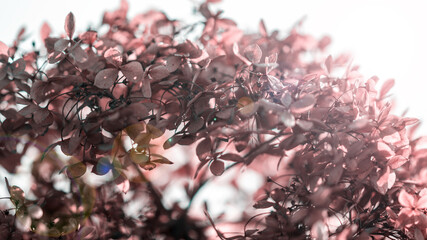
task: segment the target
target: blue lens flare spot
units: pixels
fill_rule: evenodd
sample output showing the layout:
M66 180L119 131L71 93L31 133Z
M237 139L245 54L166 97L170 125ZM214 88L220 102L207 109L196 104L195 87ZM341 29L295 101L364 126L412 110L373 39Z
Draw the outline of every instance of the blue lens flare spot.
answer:
M108 173L113 167L113 166L109 161L107 158L101 158L97 164L96 167L96 172L101 175L104 175Z

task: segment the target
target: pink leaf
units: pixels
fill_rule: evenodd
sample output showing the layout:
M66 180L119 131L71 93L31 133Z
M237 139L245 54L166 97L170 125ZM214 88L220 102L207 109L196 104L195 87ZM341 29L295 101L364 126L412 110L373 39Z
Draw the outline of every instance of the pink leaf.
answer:
M261 36L266 37L268 37L268 35L264 21L261 19L261 21L259 23L259 30L261 34Z
M261 59L262 55L262 51L260 47L256 44L251 44L253 45L250 45L244 49L244 55L245 55L247 59L253 63L259 63Z
M117 69L109 68L110 69L106 69L102 70L96 75L94 83L95 86L102 89L109 89L114 83L117 78L118 72L118 70Z
M70 12L66 17L64 27L65 31L71 40L74 33L75 29L75 21L74 16L72 12Z
M0 41L0 55L3 55L8 56L8 52L9 48L6 44Z
M354 121L347 126L346 131L353 131L361 129L367 126L369 122L370 121L366 118L362 118Z
M109 48L104 54L104 56L106 59L108 63L112 64L117 67L117 68L121 66L122 62L122 53L115 48Z
M87 31L87 32L80 34L79 37L83 43L87 44L91 44L91 45L96 41L97 37L97 32L93 31Z
M331 73L332 67L332 60L333 62L332 57L330 54L325 61L325 65L328 72L329 73Z
M211 162L210 168L211 172L216 176L218 176L222 175L225 170L225 166L223 161L215 160Z
M417 203L416 206L417 209L426 209L427 207L427 196L424 196L420 198Z
M131 62L130 62L120 67L120 69L125 77L130 81L134 82L138 82L142 80L144 72L142 66L139 62L135 61Z
M159 80L164 78L168 76L169 76L169 72L167 68L165 66L161 65L159 65L152 67L149 71L149 75L150 75L152 79Z
M380 91L379 98L380 99L384 98L385 96L394 85L395 84L395 80L393 79L388 79L382 86Z
M295 102L291 104L290 108L291 112L296 113L303 113L308 111L312 109L316 102L316 100L314 96L310 94L306 94L308 95L305 95L301 98Z
M392 169L396 169L400 167L408 161L408 159L400 155L395 155L397 156L393 156L388 162L388 164Z
M284 86L282 82L279 79L272 75L267 75L267 78L271 87L272 87L274 91L278 91L279 92L283 91Z
M40 35L42 40L45 41L46 38L48 38L51 32L51 29L48 23L44 22L42 26L40 31Z
M233 53L242 61L247 65L248 65L248 66L252 64L250 61L239 53L239 47L236 41L233 45Z
M404 207L408 208L412 208L415 207L415 199L413 195L409 194L403 189L400 193L398 197L398 200L400 204Z
M394 151L389 147L389 145L381 141L380 141L378 142L377 143L377 149L379 153L380 154L384 157L388 157L393 156L395 155Z
M142 82L141 90L144 97L147 98L151 98L152 95L151 84L148 78L147 79L143 79Z

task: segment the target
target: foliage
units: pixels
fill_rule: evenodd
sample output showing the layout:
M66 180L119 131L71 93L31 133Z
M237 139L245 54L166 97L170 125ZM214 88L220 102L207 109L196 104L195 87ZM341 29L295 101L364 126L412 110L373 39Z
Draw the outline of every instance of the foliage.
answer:
M269 32L261 20L258 33L246 34L232 21L208 9L213 0L201 4L197 12L205 18L202 22L188 25L169 19L163 12L151 11L127 19L128 2L122 1L119 9L104 14L103 24L109 27L105 34L92 30L76 35L74 14L66 15L63 36L52 36L49 25L43 25L41 31L44 47L25 52L18 47L25 34L22 30L11 47L0 41L0 75L1 113L0 165L13 174L24 156L37 154L31 173L34 180L27 195L17 186L11 186L5 178L13 209L3 210L0 216L0 239L9 239L202 239L218 237L222 239L380 239L423 239L427 237L426 149L422 148L427 138L413 136L419 120L390 114L392 106L387 95L395 81L389 79L377 90L378 77L365 79L344 55L333 58L324 54L330 40L327 36L319 40L298 31L298 25L284 38L277 31ZM254 205L232 222L211 216L207 205L196 214L190 210L194 199L202 187L229 172L237 176L236 168L253 170L264 177L265 182L258 192L246 198ZM171 208L164 205L163 194L168 185L181 180L188 204L185 208L177 202ZM185 162L176 167L168 166L175 161L165 153L182 154L185 148ZM105 176L108 180L97 186L87 183L87 175ZM70 189L55 187L58 174L68 176ZM196 31L197 26L202 28L196 40L179 40ZM135 208L135 203L141 207L136 215L129 214L128 208ZM275 171L267 167L270 161L275 161ZM239 191L239 185L231 181L232 186ZM225 229L233 229L233 233L226 233Z

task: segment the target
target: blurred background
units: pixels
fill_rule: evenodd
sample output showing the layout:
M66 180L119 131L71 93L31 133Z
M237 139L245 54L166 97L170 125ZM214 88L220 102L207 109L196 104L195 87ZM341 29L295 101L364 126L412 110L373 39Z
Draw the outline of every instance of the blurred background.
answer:
M350 1L334 0L304 0L294 1L272 0L255 1L239 0L225 0L214 5L215 9L223 9L223 15L236 21L240 28L248 32L257 32L259 21L263 19L269 32L279 30L284 36L300 19L305 19L300 31L319 38L327 34L333 39L328 51L333 57L346 52L353 56L353 65L360 65L360 71L366 79L374 75L378 76L382 82L392 77L397 81L391 93L397 103L394 113L399 115L408 108L407 116L420 118L423 122L427 121L427 77L425 72L427 68L427 26L426 1L375 0L354 0ZM104 11L118 8L120 0L80 0L68 1L46 0L37 1L27 0L2 1L0 19L0 40L11 45L20 28L25 26L27 40L23 46L31 49L31 42L35 41L37 47L41 46L40 28L45 21L49 23L53 31L52 35L62 35L65 16L72 11L76 19L76 32L83 32L89 27L97 29L100 25ZM163 10L170 19L175 19L189 24L203 19L194 13L195 8L201 1L191 0L128 0L130 8L128 16L132 17L136 14L152 9ZM418 134L427 135L427 124L422 124ZM16 178L11 184L22 185L26 178ZM211 194L211 201L222 205L223 198L216 199ZM0 197L7 195L5 186L0 186ZM179 192L171 192L172 198L179 199ZM247 180L257 178L249 172L246 176ZM222 192L232 194L226 187L222 186ZM2 170L0 174L2 183L6 173ZM257 186L253 186L247 190L252 191Z

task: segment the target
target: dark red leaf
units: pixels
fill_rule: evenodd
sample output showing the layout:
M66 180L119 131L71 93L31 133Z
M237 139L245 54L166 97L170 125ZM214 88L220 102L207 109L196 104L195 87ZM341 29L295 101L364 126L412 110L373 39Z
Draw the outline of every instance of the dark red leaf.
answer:
M109 68L110 69L106 69L102 70L96 75L94 85L102 89L108 89L113 86L113 85L116 80L118 75L118 71L117 69Z
M69 45L70 41L65 39L60 39L56 41L54 45L54 50L60 52L65 51L63 50L67 49L68 45Z
M34 114L34 121L38 124L42 124L48 117L51 114L49 110L45 108L39 108L39 110L35 111Z
M211 162L210 166L210 170L215 176L219 176L222 175L225 170L225 165L223 161L217 160L215 160Z
M15 61L11 64L12 74L15 76L21 74L25 71L26 64L24 59L22 58L19 59Z
M259 63L261 59L262 55L262 51L260 47L256 44L251 44L253 45L250 45L244 49L244 55L245 55L247 59L253 63Z
M190 124L188 128L188 132L191 133L195 133L199 130L204 126L205 122L203 118L198 118L195 120L190 122Z
M71 40L74 33L75 29L75 21L74 16L72 12L70 12L66 17L64 27L65 31Z
M169 72L167 68L165 66L161 65L156 65L158 66L154 66L149 70L149 74L152 79L159 80L164 78L168 76L169 76Z
M211 144L211 139L208 137L206 138L200 142L199 143L196 148L196 153L199 159L202 160L206 159L211 153L212 143Z
M139 62L135 61L131 62L130 62L120 67L120 69L125 77L130 81L134 82L138 82L142 80L143 78L144 72L142 66Z
M226 160L236 162L244 162L244 160L240 155L232 153L226 153L228 154L224 154L219 157L223 160Z
M53 64L58 62L64 59L66 55L62 52L55 51L55 52L50 53L48 57L48 62L51 64Z
M169 56L166 61L166 67L168 71L169 72L171 73L177 70L179 67L181 63L181 57L175 56Z
M82 63L87 61L88 59L88 55L79 45L74 47L73 47L71 51L71 54L77 62Z
M151 84L149 80L150 79L143 79L142 82L141 90L144 97L147 98L151 98L152 95Z
M275 205L275 203L267 201L268 200L261 200L257 202L253 205L254 208L259 209L267 208L271 207Z

